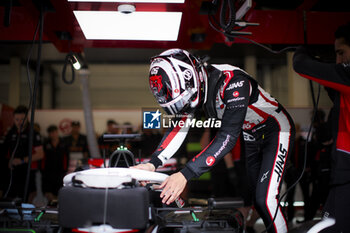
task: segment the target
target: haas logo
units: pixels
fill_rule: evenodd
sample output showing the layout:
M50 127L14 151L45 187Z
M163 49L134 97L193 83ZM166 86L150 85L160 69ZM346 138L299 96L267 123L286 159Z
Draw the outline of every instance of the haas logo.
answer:
M212 166L215 162L215 158L213 156L209 156L208 158L207 156L206 162L207 166Z
M236 97L240 96L239 95L239 93L240 92L237 91L233 92L233 96Z
M244 83L244 80L230 84L228 88L226 88L226 90L230 90L235 88L242 87Z
M152 75L156 75L158 73L159 67L153 67L151 70L150 74Z

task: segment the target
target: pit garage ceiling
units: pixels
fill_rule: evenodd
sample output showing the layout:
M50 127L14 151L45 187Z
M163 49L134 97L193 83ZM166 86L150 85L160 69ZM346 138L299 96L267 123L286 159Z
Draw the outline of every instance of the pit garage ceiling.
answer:
M176 47L187 49L207 50L218 44L222 44L229 47L239 44L248 44L251 42L237 38L232 41L210 27L208 19L208 10L214 13L214 17L218 18L218 12L207 8L212 1L194 0L186 0L182 3L140 3L133 3L137 12L147 12L151 11L162 12L181 12L182 14L177 41L114 40L106 40L86 39L73 11L103 11L116 12L118 7L121 3L110 1L102 2L57 0L2 0L0 4L0 45L9 44L15 46L32 41L39 18L39 7L42 3L45 7L43 41L47 43L52 43L59 52L64 53L71 51L80 52L89 49L103 48L107 57L112 55L108 55L108 49L116 48L133 51L140 49L154 49L159 50ZM251 32L251 35L244 35L245 38L252 39L260 43L274 46L303 44L305 41L309 44L328 45L333 44L333 34L338 26L350 21L350 1L336 0L329 1L325 0L252 0L252 6L243 18L247 22L259 23L259 26L248 26L240 31ZM235 4L238 9L246 0L236 0ZM152 33L157 34L157 28L153 28Z

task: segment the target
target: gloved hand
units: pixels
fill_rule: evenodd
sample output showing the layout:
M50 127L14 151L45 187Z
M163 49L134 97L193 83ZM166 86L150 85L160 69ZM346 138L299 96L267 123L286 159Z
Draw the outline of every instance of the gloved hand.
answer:
M149 171L154 172L156 170L155 166L151 163L142 163L144 164L139 164L135 166L130 167L130 169L137 169ZM142 181L139 183L143 186L146 186L148 182Z
M239 179L237 175L237 173L235 167L232 167L227 169L228 173L228 176L230 184L236 189L238 188L238 179Z
M156 170L154 165L151 163L146 163L142 164L139 164L135 166L129 167L134 169L138 169L154 172Z

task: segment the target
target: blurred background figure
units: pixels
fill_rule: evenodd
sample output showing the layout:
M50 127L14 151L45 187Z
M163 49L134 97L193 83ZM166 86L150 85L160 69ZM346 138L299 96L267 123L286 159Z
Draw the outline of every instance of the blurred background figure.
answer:
M41 128L39 123L34 123L34 127L33 125L34 129L34 131L35 131L40 134L41 134Z
M106 130L104 133L105 134L118 134L120 133L120 129L119 125L115 120L111 119L107 121Z
M120 127L118 123L114 120L113 119L109 119L106 123L106 131L98 138L98 142L101 155L108 156L118 147L119 143L117 142L105 142L103 138L103 135L106 134L119 134L120 132Z
M69 162L68 173L73 172L77 167L81 165L77 162L83 160L81 159L86 159L89 157L88 154L88 148L87 139L86 135L81 134L80 131L80 122L78 121L72 121L71 126L71 133L70 135L65 137L64 141L68 149L69 155Z
M27 119L25 116L29 110L24 106L18 106L13 113L14 124L5 137L3 151L2 155L6 156L8 163L9 173L6 186L7 190L4 194L4 197L16 198L15 197L23 198L27 174L28 163L29 131L29 125ZM36 194L36 187L35 182L36 172L38 168L38 161L43 158L44 155L41 138L40 134L34 130L33 138L32 157L28 194L28 202L32 202Z
M123 126L122 127L122 132L120 133L125 134L132 134L133 132L133 127L131 123L129 122L124 122Z
M44 144L44 150L45 154L42 165L42 190L44 194L48 201L49 205L57 200L58 190L62 187L63 183L63 178L67 172L68 164L68 152L67 148L64 143L63 139L59 137L58 129L56 125L52 125L47 128L48 137Z
M139 143L141 139L139 138L141 137L137 137L133 139L129 139L125 141L125 146L134 154L135 158L140 157L142 152L141 153L140 143ZM121 134L134 134L138 132L134 132L133 127L133 125L129 122L124 122L121 128Z

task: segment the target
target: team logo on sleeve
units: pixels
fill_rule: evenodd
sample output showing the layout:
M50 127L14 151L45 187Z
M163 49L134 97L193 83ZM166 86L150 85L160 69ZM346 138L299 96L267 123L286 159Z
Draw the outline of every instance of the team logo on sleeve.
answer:
M244 80L241 81L239 81L231 84L225 89L227 90L236 89L234 88L242 87L244 83Z
M143 128L146 129L160 129L161 123L161 114L158 109L157 111L144 111L143 114Z
M210 156L206 158L206 162L207 166L212 166L215 162L215 158L212 156Z

